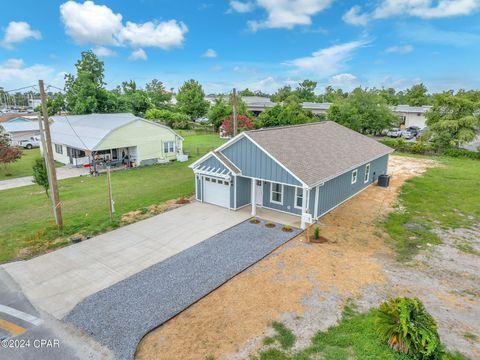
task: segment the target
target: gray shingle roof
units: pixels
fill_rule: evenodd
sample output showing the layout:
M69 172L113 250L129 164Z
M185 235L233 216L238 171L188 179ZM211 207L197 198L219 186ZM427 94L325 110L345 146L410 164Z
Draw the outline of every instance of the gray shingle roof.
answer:
M237 167L227 158L220 152L218 151L213 151L213 152L230 170L231 171L236 174L242 173L241 172L241 170Z
M391 148L332 121L319 122L301 125L255 130L244 133L258 144L300 179L309 186L324 182L332 178L393 151Z

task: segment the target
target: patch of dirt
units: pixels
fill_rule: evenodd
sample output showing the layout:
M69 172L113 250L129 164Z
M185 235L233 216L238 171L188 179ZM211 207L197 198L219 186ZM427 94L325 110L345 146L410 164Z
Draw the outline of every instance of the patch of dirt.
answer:
M137 360L158 359L204 359L208 356L213 356L217 359L244 359L262 347L262 338L272 334L268 324L273 320L283 321L298 337L295 349L309 345L312 335L319 330L323 330L336 323L341 315L343 304L352 297L362 309L374 307L389 296L404 294L420 297L439 322L442 338L450 331L480 335L480 330L473 320L480 318L477 307L469 319L457 315L459 308L472 311L472 306L478 306L473 299L479 290L474 278L457 293L451 290L460 287L441 283L444 279L437 279L437 268L418 258L415 264L402 265L392 260L394 256L383 240L388 236L378 228L377 223L393 208L399 187L409 178L422 174L428 167L439 166L437 162L430 160L392 156L389 165L389 172L392 176L389 188L370 187L320 220L321 234L330 240L326 243L318 244L307 243L302 233L266 258L234 278L162 326L148 334L139 344L136 356ZM475 345L463 336L460 340L457 336L451 341L447 339L446 344L471 354ZM449 327L454 323L463 325L456 330ZM458 276L472 276L456 273L451 275L453 280Z
M192 197L188 198L183 197L175 199L169 200L160 204L156 204L123 214L121 218L122 225L133 223L157 215L166 211L172 210L186 204L190 203L194 199L193 195Z

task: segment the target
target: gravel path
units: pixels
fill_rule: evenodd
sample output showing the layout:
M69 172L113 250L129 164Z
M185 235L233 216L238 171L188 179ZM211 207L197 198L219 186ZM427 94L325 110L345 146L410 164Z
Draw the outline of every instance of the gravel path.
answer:
M283 232L279 224L273 229L266 228L263 224L251 224L245 221L128 278L87 298L76 306L66 317L65 321L70 322L108 347L115 353L118 359L133 359L137 345L145 334L168 320L277 248L298 234L300 230L295 229L289 233Z

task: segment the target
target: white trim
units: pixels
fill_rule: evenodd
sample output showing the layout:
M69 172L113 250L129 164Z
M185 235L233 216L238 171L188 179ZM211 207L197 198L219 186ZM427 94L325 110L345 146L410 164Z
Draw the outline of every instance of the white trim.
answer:
M251 205L251 203L248 203L246 204L236 208L235 208L230 209L235 211Z
M267 151L252 139L247 133L243 133L246 138L248 139L261 150L266 154L279 165L286 171L302 184L303 186L307 187L309 186L296 175Z
M297 214L292 212L289 212L273 208L267 206L263 206L263 208L270 210L271 210L275 211L280 212L294 216L296 216L301 218L302 216L301 214Z
M368 182L370 180L371 164L372 163L367 163L365 166L364 183L364 184ZM367 169L368 166L368 172L366 171Z
M212 156L213 156L213 152L211 151L209 152L193 163L189 165L188 166L188 167L193 169L197 164L207 159Z
M357 183L358 179L358 169L355 169L351 171L351 183L352 185L356 183ZM355 177L354 175L355 173Z
M314 187L322 183L324 183L343 174L344 174L364 165L370 162L372 162L386 155L389 155L395 151L394 149L390 149L390 151L378 156L356 165L343 171L329 177L325 178L318 182L314 183L311 187ZM388 164L387 162L387 166L388 168Z
M251 184L251 214L252 216L256 216L256 180L253 178L252 177Z
M198 196L198 180L202 178L201 177L199 174L195 174L195 189L196 199L197 201L201 201Z
M232 209L236 209L237 203L237 178L234 174L233 178L230 179L230 183L232 181L234 181L233 187L234 195L234 208Z
M235 169L229 168L231 167L227 165L229 164L227 164L220 158L214 153L216 152L212 152L212 155L222 164L228 169L229 169L231 173L232 171L232 174L237 174L234 170ZM239 171L240 169L240 173L239 174L241 174L241 169L238 168ZM223 153L221 154L224 156L226 156Z
M219 152L234 143L241 139L245 134L243 131L236 136L232 138L214 150L215 151L219 151Z
M317 220L321 217L332 211L336 208L344 203L357 195L369 187L373 185L373 183L370 184L364 187L357 192L352 195L336 205L331 208L323 213L317 216L315 220Z
M302 210L303 208L303 188L301 187L295 187L295 191L294 204L294 208ZM298 191L300 188L302 191L302 204L299 208L299 206L297 206L297 203Z
M275 182L281 184L285 186L296 187L298 187L298 185L291 184L289 183L285 183L277 181L275 181L268 179L259 178L248 176L241 174L243 175L238 175L246 178L260 180L264 181L265 182Z
M280 183L272 182L270 182L270 203L276 204L279 205L283 205L284 199L284 185ZM277 184L281 185L281 200L280 202L272 200L273 188L272 184Z
M315 192L315 196L314 213L314 218L316 218L318 213L318 204L319 198L320 186L317 186Z

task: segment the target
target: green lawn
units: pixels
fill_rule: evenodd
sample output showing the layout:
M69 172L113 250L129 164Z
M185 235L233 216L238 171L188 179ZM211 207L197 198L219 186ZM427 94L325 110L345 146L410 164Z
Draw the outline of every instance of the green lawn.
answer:
M112 185L116 211L113 224L109 220L106 176L72 178L59 181L65 228L61 234L54 228L50 201L40 187L35 185L0 191L0 216L0 263L11 260L18 256L20 250L28 247L42 252L49 248L63 245L63 243L52 243L57 239L79 232L89 236L119 225L122 214L168 200L194 193L194 181L193 171L187 166L198 157L194 157L186 163L175 162L170 164L139 168L112 173ZM194 135L185 137L185 144L198 145L220 143L217 135Z
M40 157L40 150L37 148L29 150L25 149L24 148L22 157L17 161L7 166L6 171L0 170L0 180L4 180L32 175L32 166L35 158Z
M424 175L410 179L402 186L399 196L399 211L394 212L389 215L384 225L391 238L391 243L398 253L399 260L409 259L428 243L439 243L440 241L431 230L435 228L451 228L468 227L480 221L480 161L454 158L435 158L442 166L428 169Z
M195 133L194 131L190 130L177 130L180 134L185 140L183 145L184 151L192 156L198 156L207 152L214 149L224 143L227 140L219 138L218 134Z
M374 309L366 313L358 313L350 307L346 307L344 311L342 319L339 324L331 327L326 331L317 333L312 339L311 346L296 353L292 353L281 350L277 346L262 352L258 357L253 357L254 360L308 360L312 359L333 360L348 360L352 359L361 360L414 360L414 358L396 352L383 343L377 332L376 319L377 310ZM442 360L466 360L467 358L458 353L447 353Z

